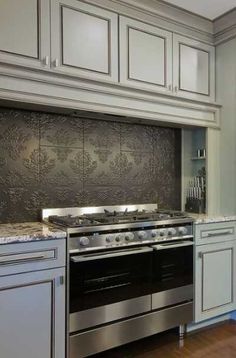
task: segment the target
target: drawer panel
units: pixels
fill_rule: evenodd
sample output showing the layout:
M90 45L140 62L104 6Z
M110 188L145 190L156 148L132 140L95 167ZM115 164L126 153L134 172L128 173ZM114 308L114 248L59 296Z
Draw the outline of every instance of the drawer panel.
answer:
M236 239L236 222L234 221L229 221L229 222L207 223L208 224L195 225L195 240L197 245L213 243L224 242Z
M22 243L11 244L1 245L0 250L0 276L11 275L11 274L48 269L59 267L64 267L66 263L66 239L61 239L59 240L53 240Z

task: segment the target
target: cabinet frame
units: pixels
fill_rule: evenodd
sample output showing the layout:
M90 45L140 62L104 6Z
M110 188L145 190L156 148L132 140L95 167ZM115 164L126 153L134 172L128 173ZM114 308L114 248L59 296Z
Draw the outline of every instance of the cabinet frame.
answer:
M0 277L0 296L2 291L11 290L11 288L17 289L31 286L46 283L51 285L51 327L50 329L51 333L51 337L50 358L64 358L66 349L65 342L65 326L66 322L65 299L65 268L57 268L55 269L38 271L20 274L16 274L8 276L4 276ZM34 316L37 317L37 311Z
M37 9L38 13L37 20L37 27L38 41L37 48L38 50L37 57L33 57L18 53L2 50L0 48L0 62L9 64L35 68L46 69L50 69L50 55L51 57L50 50L50 2L47 0L37 0Z
M51 69L56 72L79 78L79 77L94 80L114 82L118 82L118 15L108 10L103 9L97 6L88 4L77 0L51 0ZM102 72L87 68L74 66L63 62L64 55L63 52L63 8L67 8L76 11L107 21L108 27L108 72Z
M236 241L234 240L226 242L215 243L217 244L200 245L195 248L195 322L200 322L226 313L232 311L236 309L236 279L235 275L236 269ZM232 260L231 265L231 300L220 305L215 306L211 308L204 309L203 295L204 279L204 255L218 253L224 251L230 251Z
M196 100L211 102L215 102L215 50L214 46L209 45L196 40L185 37L181 35L173 34L173 83L175 94L178 96ZM180 64L181 60L181 55L180 46L182 45L187 46L187 47L204 52L208 54L208 93L206 94L185 89L181 89L181 80L180 76L181 76L180 70L181 70Z
M172 93L172 33L168 31L140 21L136 20L123 16L119 16L119 31L120 35L119 39L120 53L120 83L126 85L146 90L151 90L151 91ZM157 37L164 40L164 84L160 84L130 77L130 67L129 44L129 30L136 30L151 36Z

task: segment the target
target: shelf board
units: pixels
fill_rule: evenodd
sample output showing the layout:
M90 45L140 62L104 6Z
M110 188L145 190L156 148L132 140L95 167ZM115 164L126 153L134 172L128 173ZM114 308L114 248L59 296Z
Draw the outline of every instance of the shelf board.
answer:
M191 160L204 160L207 158L205 157L192 157Z

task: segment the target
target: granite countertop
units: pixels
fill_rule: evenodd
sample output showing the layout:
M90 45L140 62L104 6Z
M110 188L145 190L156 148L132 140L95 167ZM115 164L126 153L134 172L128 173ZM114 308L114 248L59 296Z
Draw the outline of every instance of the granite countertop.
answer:
M66 232L59 228L54 226L50 226L40 222L27 222L25 223L1 224L0 225L0 244L15 243L22 242L39 241L43 240L60 239L66 238Z
M194 219L194 223L197 224L215 223L219 222L236 221L236 215L212 215L200 214L188 213L188 215Z

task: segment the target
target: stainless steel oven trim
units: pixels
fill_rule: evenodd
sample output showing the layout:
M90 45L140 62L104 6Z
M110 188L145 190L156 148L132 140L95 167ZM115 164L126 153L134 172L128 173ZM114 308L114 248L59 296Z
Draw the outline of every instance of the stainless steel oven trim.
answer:
M76 263L91 261L97 260L110 258L115 257L120 257L128 255L148 253L153 251L153 249L149 247L141 247L139 248L133 249L129 249L110 252L105 252L97 254L89 254L73 256L70 257L70 260Z
M189 284L191 285L187 285L168 290L152 294L152 309L156 309L163 308L168 306L177 304L183 302L193 300L193 284Z
M127 300L86 310L70 314L70 333L79 331L96 326L107 323L139 314L147 312L151 310L151 295L147 295Z
M86 214L96 213L104 213L104 209L108 210L109 211L123 211L127 210L129 213L129 211L142 210L150 210L148 211L154 210L158 208L158 204L141 204L137 205L131 205L109 206L87 207L83 207L61 208L55 208L43 209L42 212L42 218L43 220L47 219L50 215L66 215L70 214L74 216Z
M170 249L175 248L179 248L189 246L193 246L193 242L191 241L184 241L180 242L174 242L164 243L156 245L153 245L152 248L156 251Z
M155 226L169 226L177 224L188 224L186 223L192 224L194 220L190 218L185 217L187 218L175 219L160 220L148 221L143 221L130 223L110 224L99 225L89 226L79 227L67 228L67 233L70 234L96 232L106 231L121 230L123 229L126 230L138 228L143 228Z
M70 358L81 358L133 341L146 337L183 324L190 323L193 319L193 306L192 301L184 304L179 305L162 310L149 313L143 315L118 322L76 334L70 335Z

